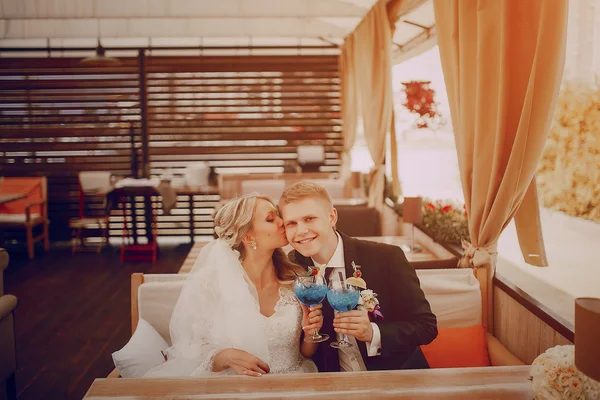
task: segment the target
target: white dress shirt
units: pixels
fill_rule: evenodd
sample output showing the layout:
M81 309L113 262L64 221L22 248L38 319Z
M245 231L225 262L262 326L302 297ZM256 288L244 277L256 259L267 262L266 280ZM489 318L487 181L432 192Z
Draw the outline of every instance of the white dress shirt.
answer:
M366 370L362 361L362 357L356 343L356 339L350 335L346 335L349 340L354 346L347 348L339 349L340 365L342 371L353 371ZM329 278L335 281L339 281L339 274L341 273L343 279L346 279L343 243L341 236L337 232L338 241L336 249L330 260L326 263L324 268L320 267L320 274L325 274L326 268L334 268ZM379 328L376 323L371 322L373 330L373 336L371 342L366 342L367 354L369 357L376 356L381 354L381 336ZM313 262L315 266L321 266L322 264L317 263L313 258ZM340 334L337 334L337 340L340 341Z

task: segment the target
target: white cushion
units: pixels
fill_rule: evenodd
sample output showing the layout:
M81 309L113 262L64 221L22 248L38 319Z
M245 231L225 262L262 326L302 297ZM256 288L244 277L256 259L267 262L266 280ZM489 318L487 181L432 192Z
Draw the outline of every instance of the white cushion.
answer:
M26 221L26 214L0 214L0 222L11 223L25 223ZM33 221L39 218L40 218L40 214L30 214L30 221Z
M430 270L416 270L424 293L431 306L432 311L437 317L439 328L454 327L465 327L482 324L482 307L480 286L471 269L434 269Z
M115 366L123 378L138 378L142 377L152 368L164 361L161 351L166 350L169 346L165 341L147 321L140 319L135 332L127 344L121 349L112 354L113 361Z
M174 308L184 283L185 275L181 274L172 274L172 277L179 277L179 280L174 280L170 277L164 281L146 282L140 285L138 292L138 303L139 317L145 319L160 335L167 343L171 344L169 328L170 319Z

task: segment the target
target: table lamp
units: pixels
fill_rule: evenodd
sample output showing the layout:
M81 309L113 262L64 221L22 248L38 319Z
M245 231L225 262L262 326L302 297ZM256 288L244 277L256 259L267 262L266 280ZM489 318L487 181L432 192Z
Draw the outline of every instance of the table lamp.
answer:
M410 251L415 252L419 252L423 250L415 244L415 224L421 224L423 219L423 214L422 197L405 197L402 206L402 214L403 222L412 224L412 244L410 247Z

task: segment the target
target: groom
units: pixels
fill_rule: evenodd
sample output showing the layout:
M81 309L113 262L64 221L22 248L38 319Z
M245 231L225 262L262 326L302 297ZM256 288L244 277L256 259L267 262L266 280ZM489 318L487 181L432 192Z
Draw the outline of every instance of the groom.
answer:
M349 278L354 272L352 264L361 265L360 272L369 289L378 294L380 310L384 318L370 319L367 311L353 311L338 314L334 319L334 311L325 299L323 306L324 322L321 332L330 334L330 340L321 344L313 358L320 372L429 368L419 345L429 344L437 335L437 321L421 289L416 273L399 247L352 238L336 231L337 213L326 190L317 184L309 181L301 181L286 189L280 199L279 206L285 226L287 238L294 249L288 254L292 261L303 266L325 265L324 276L330 279ZM347 334L353 346L338 350L331 347L329 343L336 340L336 334Z

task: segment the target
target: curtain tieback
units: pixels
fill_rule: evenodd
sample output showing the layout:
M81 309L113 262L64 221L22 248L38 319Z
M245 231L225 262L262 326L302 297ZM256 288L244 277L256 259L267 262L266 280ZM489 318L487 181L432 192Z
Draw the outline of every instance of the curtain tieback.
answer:
M489 245L481 247L474 247L469 241L462 239L462 247L464 251L464 254L458 262L458 267L465 268L478 268L484 265L492 262L492 257L497 256L497 244L493 243Z

